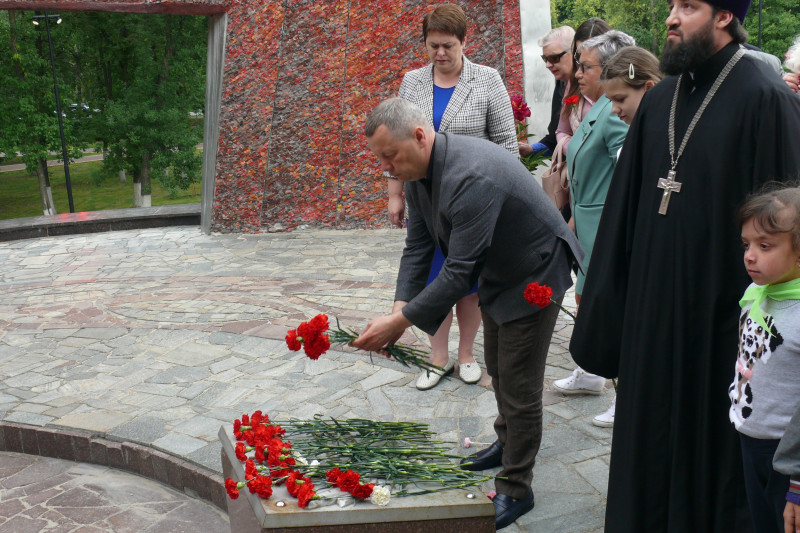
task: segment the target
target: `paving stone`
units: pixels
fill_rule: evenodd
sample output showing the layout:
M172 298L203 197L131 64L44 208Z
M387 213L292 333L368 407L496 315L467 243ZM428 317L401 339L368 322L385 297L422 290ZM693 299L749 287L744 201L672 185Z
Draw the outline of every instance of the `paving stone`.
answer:
M338 318L345 327L363 328L371 318L391 310L397 266L406 233L394 230L344 231L296 229L290 233L254 235L204 235L195 227L121 231L111 243L106 235L76 235L0 244L0 289L6 289L0 308L0 366L0 419L84 429L103 437L147 443L215 470L219 469L218 428L259 408L274 418L329 416L430 422L437 438L457 442L468 436L477 442L493 442L496 407L488 376L477 385L467 385L455 377L426 392L414 387L417 372L382 357L336 346L316 362L285 348L285 331L321 311ZM613 396L611 385L600 397L566 397L552 390L551 380L568 375L575 366L568 351L572 320L560 316L547 358L543 441L534 476L537 508L508 528L509 533L521 531L601 531L611 431L591 426L591 418L606 409ZM117 513L118 525L133 530L176 531L206 520L205 514L192 515L164 495L160 504L134 502ZM137 448L108 440L84 443L81 455L101 465L123 466L127 458L183 491L184 479L166 453L143 463ZM89 520L93 514L76 512L70 517L30 501L26 524L41 529L31 520ZM92 476L92 472L60 473L39 484L42 491L61 490L57 484ZM22 449L24 433L7 425L0 441L5 448ZM401 342L424 347L428 337L412 327ZM483 365L483 339L480 330L475 345L476 359ZM449 343L455 351L459 333L453 326ZM56 441L44 439L45 446L58 453ZM564 304L574 310L574 298L569 291ZM167 528L148 521L168 517ZM455 443L453 453L466 454L470 451ZM70 437L74 453L79 454L76 437ZM95 492L111 502L113 493ZM31 260L36 270L22 267ZM106 519L105 531L115 527ZM195 473L187 481L194 487Z
M165 422L159 419L151 417L143 416L131 420L112 429L108 434L125 439L129 439L135 442L150 443L164 436L168 433Z

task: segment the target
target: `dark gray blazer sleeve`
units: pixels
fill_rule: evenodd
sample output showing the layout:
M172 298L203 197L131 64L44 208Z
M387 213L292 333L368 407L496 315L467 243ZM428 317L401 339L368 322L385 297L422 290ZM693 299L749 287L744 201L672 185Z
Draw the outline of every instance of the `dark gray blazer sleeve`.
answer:
M396 285L395 300L409 302L414 298L425 288L435 250L435 242L428 230L423 217L416 209L414 202L408 201L408 223L406 243L400 263ZM410 190L408 194L414 194Z
M798 408L789 423L783 437L780 442L773 459L773 467L776 471L789 476L793 480L800 480L800 408Z
M448 243L447 257L441 271L435 280L429 285L402 310L404 316L415 325L427 333L434 334L454 304L466 295L477 280L490 245L501 206L497 193L489 179L483 178L476 178L468 180L461 180L448 196L446 208L452 227Z

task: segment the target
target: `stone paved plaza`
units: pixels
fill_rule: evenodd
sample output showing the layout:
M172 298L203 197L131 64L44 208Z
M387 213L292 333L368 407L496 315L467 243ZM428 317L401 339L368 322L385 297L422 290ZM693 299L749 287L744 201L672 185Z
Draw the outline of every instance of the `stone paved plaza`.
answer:
M287 349L283 340L286 330L321 311L339 319L342 325L359 330L373 317L391 310L396 272L405 234L403 230L296 230L290 233L205 235L195 226L41 238L0 243L0 416L7 421L91 431L152 446L220 471L219 427L259 408L273 419L308 418L319 413L327 416L426 421L443 440L492 442L496 407L487 375L476 385L466 385L456 377L422 393L413 386L416 375L392 360L337 346L315 362ZM600 396L569 398L550 390L550 381L568 375L575 366L567 351L572 319L560 315L547 362L543 443L534 473L535 509L505 531L576 532L602 531L612 430L594 427L590 419L610 405L613 389ZM412 328L401 342L423 345L426 335ZM480 333L475 356L483 364ZM455 452L465 455L473 451L454 445ZM564 304L575 308L571 291ZM452 347L456 346L457 330L451 331Z

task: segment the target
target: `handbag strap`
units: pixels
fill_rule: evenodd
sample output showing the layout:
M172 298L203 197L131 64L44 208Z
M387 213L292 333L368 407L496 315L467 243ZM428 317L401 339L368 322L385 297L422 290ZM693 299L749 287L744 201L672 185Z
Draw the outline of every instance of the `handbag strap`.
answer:
M558 164L562 162L564 157L563 152L563 147L569 140L572 136L564 136L558 141L554 151L554 156L551 163L551 167L554 163Z

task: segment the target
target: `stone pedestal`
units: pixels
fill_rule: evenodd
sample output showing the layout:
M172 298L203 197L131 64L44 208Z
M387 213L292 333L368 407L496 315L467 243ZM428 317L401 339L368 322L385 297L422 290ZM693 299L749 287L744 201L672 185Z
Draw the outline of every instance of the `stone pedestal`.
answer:
M306 509L298 508L296 499L288 495L285 486L273 486L273 496L268 500L261 499L243 488L237 500L228 499L228 510L232 532L241 533L363 533L377 531L384 533L440 533L450 531L462 533L494 532L494 505L477 487L471 490L454 490L425 495L393 498L385 508L361 501L341 507L336 504L312 508L314 502ZM222 446L222 461L224 477L244 481L244 465L234 455L235 440L232 434L223 426L218 433Z

